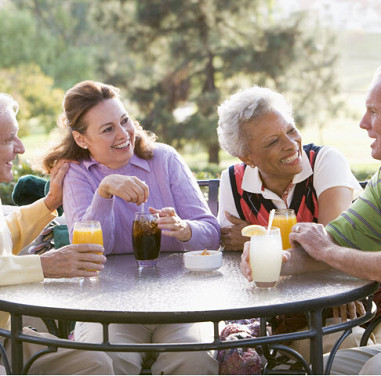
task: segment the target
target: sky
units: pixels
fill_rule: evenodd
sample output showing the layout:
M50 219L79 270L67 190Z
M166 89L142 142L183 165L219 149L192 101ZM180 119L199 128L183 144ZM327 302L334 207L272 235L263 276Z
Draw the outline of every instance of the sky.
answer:
M343 29L366 32L381 33L381 0L277 0L280 8L286 13L303 9L311 10L319 15L322 22L338 29Z

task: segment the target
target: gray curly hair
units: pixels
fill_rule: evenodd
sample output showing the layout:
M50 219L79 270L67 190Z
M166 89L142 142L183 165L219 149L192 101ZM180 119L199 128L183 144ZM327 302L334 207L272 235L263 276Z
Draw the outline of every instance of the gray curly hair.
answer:
M237 157L247 155L247 145L246 143L247 137L242 130L244 124L258 119L265 114L277 112L290 122L294 123L292 115L292 106L285 100L284 96L268 88L253 86L253 87L239 91L223 102L218 108L218 114L219 118L217 131L219 141L221 148L225 150L233 156Z

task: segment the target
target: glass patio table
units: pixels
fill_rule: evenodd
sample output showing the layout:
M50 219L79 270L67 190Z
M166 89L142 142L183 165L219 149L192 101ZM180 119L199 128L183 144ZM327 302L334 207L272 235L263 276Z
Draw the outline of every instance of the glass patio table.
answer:
M104 269L95 281L81 278L69 279L45 279L44 282L0 287L0 310L11 313L11 331L0 329L0 336L12 338L12 374L22 374L36 358L32 359L23 367L22 341L49 345L48 351L54 351L56 347L109 351L193 351L239 347L274 346L297 339L309 338L311 347L311 364L308 373L323 374L322 335L343 330L350 332L350 328L368 321L373 317L371 297L378 287L378 283L358 279L333 270L282 277L274 289L257 289L244 278L239 269L241 252L225 252L221 269L211 272L191 272L183 267L182 253L161 253L156 268L139 271L132 254L110 255ZM209 321L214 323L214 341L209 343L155 344L115 344L109 342L108 329L110 323L181 323ZM298 332L268 336L262 331L263 336L235 341L220 341L218 323L223 320L232 320L259 317L264 327L267 318L280 314L300 312L308 312L310 329ZM33 337L22 333L22 319L25 315L38 317L51 322L83 321L103 323L103 343L83 343L59 339L55 340ZM360 299L364 300L367 313L360 318L323 328L322 313L323 309Z

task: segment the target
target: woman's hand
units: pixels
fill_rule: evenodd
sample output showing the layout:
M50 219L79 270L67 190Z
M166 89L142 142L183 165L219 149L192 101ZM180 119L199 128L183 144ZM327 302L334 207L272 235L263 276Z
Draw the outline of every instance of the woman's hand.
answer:
M241 256L240 268L241 272L249 282L252 282L253 280L252 272L250 264L250 241L246 241L248 242L245 242L243 252ZM282 251L282 262L285 263L290 259L290 252L288 251Z
M149 194L149 189L145 182L134 176L128 176L113 174L105 177L101 182L98 187L98 194L102 197L108 199L114 195L119 197L123 199L128 202L132 202L139 205L147 201Z
M226 217L232 224L232 226L221 228L221 240L222 244L226 250L237 250L241 251L243 249L245 241L247 241L247 238L242 236L241 232L243 228L249 224L248 222L234 216L227 212L224 213Z
M50 178L49 191L44 200L45 204L49 210L49 211L53 211L57 209L62 203L63 197L63 180L66 174L69 169L69 161L65 160L61 160L50 170Z
M241 256L241 258L240 269L242 273L250 283L251 282L253 281L252 273L250 265L250 241L246 241L244 244L243 252Z
M170 207L167 207L160 210L153 208L148 208L152 214L159 214L158 227L163 230L161 234L175 238L180 241L186 242L190 240L192 236L192 232L190 227L188 223L180 218L176 213L174 208Z
M104 249L101 245L93 244L78 244L65 246L56 250L52 250L45 253L40 256L44 277L49 278L61 278L88 277L97 276L99 271L104 269L104 264L107 260L105 256L103 255Z

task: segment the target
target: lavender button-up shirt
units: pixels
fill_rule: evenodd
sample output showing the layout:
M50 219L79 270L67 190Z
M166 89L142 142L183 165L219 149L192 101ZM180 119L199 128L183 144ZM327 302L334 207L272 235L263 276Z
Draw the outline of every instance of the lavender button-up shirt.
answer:
M117 169L111 169L91 159L83 161L79 164L71 164L64 181L64 194L63 203L65 215L71 239L75 221L88 219L99 220L102 227L104 242L105 254L132 252L132 224L135 212L141 210L136 204L127 202L118 197L107 199L100 197L97 192L98 185L104 177L110 174L118 174L137 177L146 183L149 187L149 196L145 206L160 209L166 207L174 207L179 217L187 221L192 231L192 238L187 242L181 242L171 237L162 235L161 251L175 251L205 249L218 249L220 242L220 228L216 219L211 213L192 173L179 154L170 146L163 144L157 143L152 160L145 160L133 155L127 165Z

